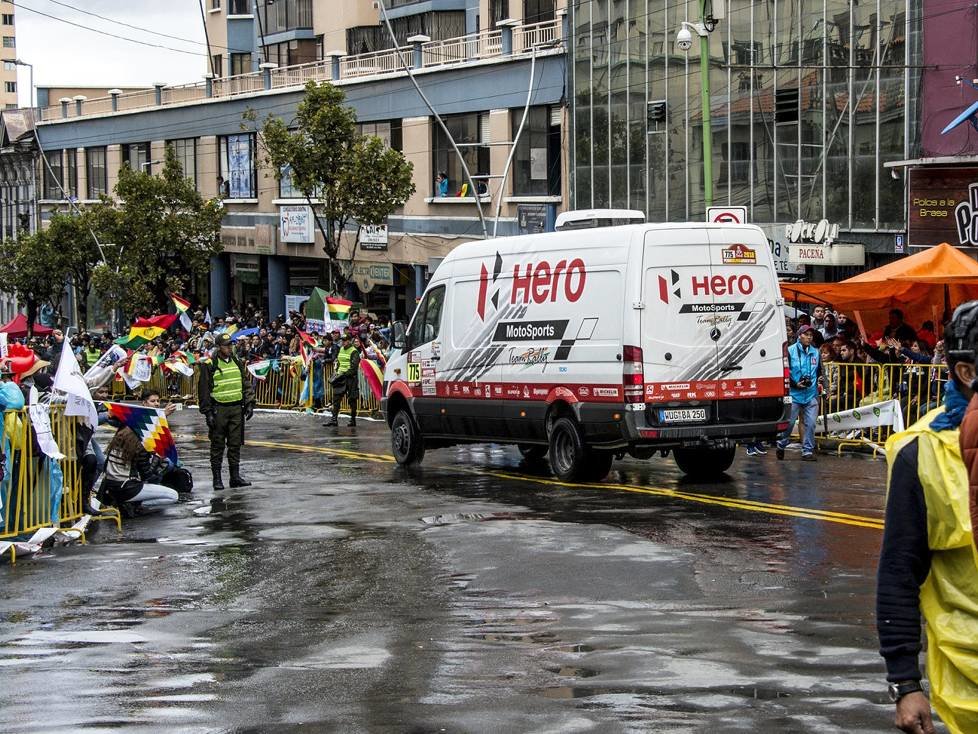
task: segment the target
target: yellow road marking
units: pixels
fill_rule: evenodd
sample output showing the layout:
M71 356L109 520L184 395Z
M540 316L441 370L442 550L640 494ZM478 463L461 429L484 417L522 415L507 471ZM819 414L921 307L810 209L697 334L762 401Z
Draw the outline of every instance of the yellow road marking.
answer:
M453 470L512 481L517 481L576 490L598 490L641 494L767 514L817 520L852 526L883 530L883 522L881 518L737 498L730 498L659 487L646 487L624 484L582 483L565 482L561 480L484 468L452 466ZM321 453L359 461L368 461L378 463L395 463L392 455L366 453L331 447L321 447L279 442L248 440L245 445L312 453ZM207 440L203 436L194 436L195 440Z

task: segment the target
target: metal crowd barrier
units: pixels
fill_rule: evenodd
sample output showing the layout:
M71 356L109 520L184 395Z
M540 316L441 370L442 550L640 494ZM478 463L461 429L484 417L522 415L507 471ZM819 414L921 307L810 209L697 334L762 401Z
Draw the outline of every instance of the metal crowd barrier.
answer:
M304 410L318 407L314 389L309 396L304 396L305 378L300 370L293 367L291 361L281 360L277 369L271 369L264 380L253 379L257 407L265 408ZM174 372L155 367L150 380L145 388L158 390L165 401L180 401L188 404L196 403L198 394L197 386L200 368L195 364L193 377L184 377ZM319 371L314 375L315 382L322 385L322 406L327 407L332 404L333 390L330 380L334 373L334 365L314 362L311 369ZM364 376L360 373L358 412L362 414L376 414L380 412L380 403L371 390ZM121 399L128 394L125 384L117 380L113 382L112 399ZM340 410L349 410L348 401L344 397Z
M905 427L909 426L942 403L944 385L948 378L948 369L943 365L869 364L829 362L823 365L823 373L826 378L826 390L821 399L820 411L827 419L826 431L818 436L819 442L831 442L840 453L845 447L869 447L875 453L880 451L893 431L890 425L848 430L833 431L830 416L893 400L898 400Z
M4 434L3 447L7 454L6 467L10 469L0 484L0 541L26 540L36 532L45 528L56 528L63 532L83 517L81 472L77 456L77 418L64 416L64 405L51 405L50 416L52 436L64 458L55 461L41 452L26 408L18 411L9 411L3 414ZM62 490L59 496L52 496L52 462L56 463L62 474ZM106 508L105 514L92 520L112 520L121 529L121 518L117 510ZM12 562L16 562L16 544L9 547ZM86 539L84 529L73 529L84 543Z

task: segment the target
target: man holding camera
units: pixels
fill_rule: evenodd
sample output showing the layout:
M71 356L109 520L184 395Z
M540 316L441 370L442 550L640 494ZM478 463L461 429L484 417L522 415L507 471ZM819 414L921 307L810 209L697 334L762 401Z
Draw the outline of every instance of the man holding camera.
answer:
M252 383L244 365L234 353L231 336L222 333L217 339L217 348L210 362L203 363L198 385L200 410L206 419L211 443L210 454L214 490L223 490L222 469L224 450L226 444L230 474L230 486L234 488L250 486L250 482L243 479L240 473L240 453L244 438L244 422L253 416L255 401Z
M819 405L818 385L821 381L821 366L819 350L812 346L815 330L807 324L799 328L797 342L788 348L790 375L791 416L787 429L778 441L776 453L779 460L784 460L784 450L788 445L791 432L800 414L803 424L802 461L816 461L814 437Z

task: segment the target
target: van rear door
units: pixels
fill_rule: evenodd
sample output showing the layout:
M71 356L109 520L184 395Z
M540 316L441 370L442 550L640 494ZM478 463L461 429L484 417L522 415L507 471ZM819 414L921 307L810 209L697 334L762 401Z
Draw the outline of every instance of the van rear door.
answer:
M715 304L710 286L712 277L710 243L705 228L651 230L646 233L643 252L643 309L641 313L641 344L644 366L646 403L663 403L716 399L718 368L717 331L714 324Z
M718 353L718 399L773 397L782 398L784 394L782 347L784 339L784 322L777 279L766 238L755 228L708 228L710 245L711 289L717 311L719 337L716 342ZM772 414L780 410L780 403L772 408Z

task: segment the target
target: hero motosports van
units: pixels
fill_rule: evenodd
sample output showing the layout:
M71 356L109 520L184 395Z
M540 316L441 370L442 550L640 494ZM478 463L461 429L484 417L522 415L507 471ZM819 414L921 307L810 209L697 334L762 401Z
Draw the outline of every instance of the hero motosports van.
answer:
M425 450L465 442L515 443L528 458L548 455L554 473L564 480L605 478L616 455L644 458L670 450L682 472L705 478L723 473L733 461L736 443L770 439L786 427L787 389L785 322L776 274L765 234L753 225L643 224L477 241L459 246L439 265L407 329L395 324L395 350L386 367L383 404L396 460L404 465L422 461Z

